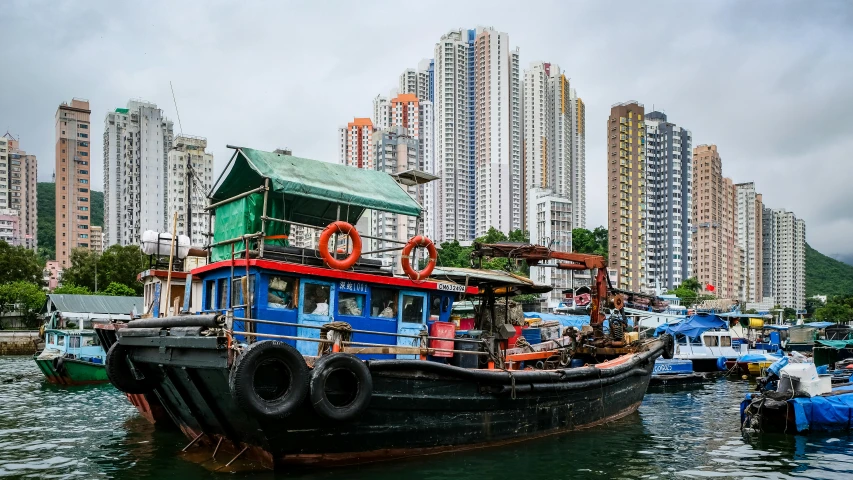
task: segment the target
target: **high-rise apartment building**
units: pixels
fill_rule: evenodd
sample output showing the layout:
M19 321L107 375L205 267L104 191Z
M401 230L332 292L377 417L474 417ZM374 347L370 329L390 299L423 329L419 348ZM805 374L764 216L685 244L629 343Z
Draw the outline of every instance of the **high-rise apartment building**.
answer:
M104 249L103 240L103 230L101 226L92 225L90 228L90 250L98 254L103 253Z
M90 185L91 158L90 153L91 132L89 103L87 100L74 99L69 103L62 103L57 110L55 117L55 156L56 254L56 259L62 269L69 267L71 251L76 248L91 248L90 235L91 196Z
M475 145L476 192L475 199L475 236L484 236L492 226L503 233L522 228L521 121L521 84L518 49L510 49L508 34L489 28L478 27L474 43Z
M526 203L528 211L526 215L530 240L534 244L545 245L555 251L572 252L572 231L573 217L571 200L565 196L554 194L550 189L534 188L527 190L528 199ZM555 287L550 293L544 295L547 299L547 309L551 311L559 306L563 298L562 291L572 286L572 271L554 268L553 265L547 267L541 266L530 266L530 278L539 283Z
M693 180L693 210L692 221L693 227L692 270L693 276L713 294L720 298L736 299L739 293L741 269L740 262L742 253L737 240L737 195L732 179L722 177L722 163L716 145L699 145L693 152L694 175Z
M340 144L339 159L342 164L359 168L363 168L374 169L375 154L373 148L372 136L376 129L370 118L355 118L345 126L339 129L339 140ZM388 114L390 118L390 108Z
M389 97L378 95L373 99L373 109L372 124L376 131L389 128L391 124L390 117L390 106ZM392 91L392 98L395 96Z
M737 298L745 302L758 303L763 300L763 276L762 272L763 256L762 250L763 242L762 222L763 210L762 195L757 193L753 182L735 184L737 199L737 243L743 253L741 261L740 287Z
M762 273L763 278L762 285L764 297L773 298L776 304L785 307L805 309L805 244L806 226L803 220L796 217L794 213L779 209L764 208L762 216L762 254L763 258Z
M169 218L167 181L168 171L168 155L173 143L173 124L155 104L131 99L125 108L118 108L106 115L103 141L104 175L104 225L105 247L113 245L138 245L143 231L150 230L161 232L171 231L172 218Z
M472 240L474 236L475 201L474 142L474 94L473 43L476 31L460 29L444 34L434 48L434 73L435 173L439 178L436 193L437 230L436 241L441 242L453 240Z
M647 289L660 293L675 288L684 280L690 277L691 241L692 233L691 229L693 174L692 170L693 156L691 132L668 121L665 114L656 111L645 114L646 202L646 259Z
M586 193L585 186L586 182L585 169L585 105L581 98L577 96L576 90L572 87L569 91L569 105L572 110L571 115L573 141L572 146L573 151L571 168L573 216L574 216L573 228L586 228Z
M386 130L375 132L372 137L373 149L376 153L375 169L393 175L418 168L420 146L418 138L411 134L411 127L405 127L401 125L395 125ZM418 218L381 211L371 211L372 219L370 226L371 236L394 239L400 242L406 242L418 234ZM374 254L373 258L385 258L397 274L402 272L400 260L401 251L397 251ZM385 249L400 246L398 244L377 240L370 242L371 250ZM414 198L419 198L418 186L402 187ZM418 100L413 96L415 105ZM417 109L414 116L417 117Z
M36 156L21 150L17 139L8 133L2 137L5 143L0 143L0 156L0 185L3 190L0 194L0 211L4 211L8 215L18 215L14 244L34 250L37 246L37 160Z
M607 123L607 162L608 182L607 191L609 267L617 271L617 288L637 291L641 291L646 285L645 259L647 244L644 221L647 214L645 203L646 182L645 173L645 145L644 106L636 101L631 101L613 105Z
M415 94L420 101L433 101L434 71L434 61L431 59L423 59L419 64L417 69L407 69L400 75L399 82L399 93L408 93Z
M207 202L206 194L212 190L212 182L214 156L206 151L207 142L205 138L186 135L177 135L174 140L174 148L168 152L167 185L168 193L167 200L170 223L174 213L178 212L177 227L178 234L190 237L192 246L202 246L206 245L205 236L208 230L209 214L205 209Z

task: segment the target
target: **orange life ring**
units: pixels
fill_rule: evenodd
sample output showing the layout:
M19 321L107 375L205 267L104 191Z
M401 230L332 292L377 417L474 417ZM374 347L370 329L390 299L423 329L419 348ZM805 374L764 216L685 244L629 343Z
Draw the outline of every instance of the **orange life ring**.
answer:
M418 235L411 239L402 250L401 264L403 270L410 279L415 280L419 280L427 278L432 272L435 266L437 258L437 252L433 242L427 237ZM419 271L414 270L410 263L410 254L415 247L425 247L429 254L429 259L427 264L423 270Z
M357 261L360 256L362 248L362 242L359 234L354 226L344 221L335 221L327 226L322 232L319 239L319 250L321 257L329 267L340 270L346 270L352 267ZM343 259L337 259L330 253L328 243L334 233L340 233L348 235L352 241L353 246L350 255Z

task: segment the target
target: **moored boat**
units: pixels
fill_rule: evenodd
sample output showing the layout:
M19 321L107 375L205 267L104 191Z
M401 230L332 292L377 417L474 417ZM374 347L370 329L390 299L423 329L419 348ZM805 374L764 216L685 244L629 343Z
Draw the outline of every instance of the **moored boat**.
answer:
M222 459L251 458L271 468L294 464L325 465L383 460L514 442L603 424L634 412L642 401L655 361L672 343L669 335L643 340L625 335L626 317L607 287L606 263L602 257L559 252L528 244L476 244L471 264L497 257L534 264L553 260L555 268L594 271L596 287L591 294L589 329L561 328L556 338L523 348L510 348L509 340L517 335L509 298L517 294L545 292L551 288L507 272L474 268L435 268L435 251L430 240L417 235L402 247L402 275L394 275L377 262L360 257L358 233L353 226L365 209L402 215L420 215L420 206L386 174L247 149L238 149L212 193L217 220L211 264L191 270L192 280L200 282L202 314L133 320L116 332L117 340L107 354L107 374L114 385L129 394L156 394L169 416L191 441L187 448L208 447ZM272 224L323 229L317 250L265 242L267 237L287 235L287 228L272 232ZM473 330L458 333L450 317L453 304L464 297L476 297ZM335 242L341 251L327 244L336 233L350 238L347 242ZM429 251L423 262L413 260L416 247ZM245 219L259 219L258 225L237 225Z
M45 348L33 356L36 363L49 382L58 385L83 385L104 383L108 382L104 367L105 353L93 331L79 329L75 330L50 328L45 330Z
M655 363L649 385L651 387L679 385L692 385L704 383L713 378L713 374L704 372L694 372L691 360L658 358Z

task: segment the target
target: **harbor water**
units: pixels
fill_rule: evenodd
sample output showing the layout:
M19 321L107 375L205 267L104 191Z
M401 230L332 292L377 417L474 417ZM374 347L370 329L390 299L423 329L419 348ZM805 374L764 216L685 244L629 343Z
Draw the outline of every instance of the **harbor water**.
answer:
M502 447L323 471L215 473L186 459L179 453L188 441L179 433L158 431L139 415L122 394L109 385L68 388L55 387L46 383L31 357L0 357L0 414L0 478L70 478L172 479L189 480L204 478L328 478L413 479L546 478L635 479L676 478L748 478L775 479L798 478L840 479L853 477L853 435L843 433L801 436L767 435L742 436L739 427L738 403L752 387L747 381L721 379L710 385L648 392L639 412L605 426Z

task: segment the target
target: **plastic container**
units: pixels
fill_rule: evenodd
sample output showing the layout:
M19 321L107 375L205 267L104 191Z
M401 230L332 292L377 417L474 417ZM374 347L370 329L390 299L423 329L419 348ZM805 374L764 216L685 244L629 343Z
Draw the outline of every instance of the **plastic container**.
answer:
M429 347L435 349L443 349L450 350L454 349L454 341L456 329L454 323L448 322L436 322L431 324L430 329L430 336L435 337L445 338L449 340L429 340ZM447 351L436 351L431 355L435 357L453 357L455 353Z
M539 327L540 333L541 341L556 340L562 338L562 328L559 322L547 322Z
M460 318L459 325L459 330L470 330L474 329L475 319L472 317L468 318Z
M479 365L479 356L477 355L457 353L453 353L450 364L458 367L476 369ZM455 347L456 350L477 352L480 348L480 344L469 342L454 341ZM482 332L477 330L470 330L463 334L457 335L457 338L467 338L465 339L479 338Z
M627 343L631 343L637 341L639 338L639 333L637 332L625 332L624 335L624 341Z
M509 347L511 348L515 347L516 342L519 337L521 337L522 331L522 327L520 326L514 326L516 333L514 336L509 339Z
M522 335L528 342L528 343L532 345L542 343L541 332L539 328L528 328L526 329L522 329Z

